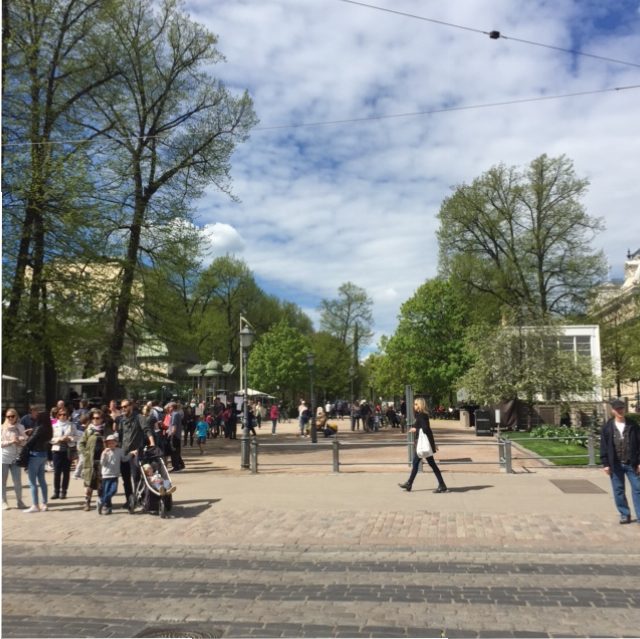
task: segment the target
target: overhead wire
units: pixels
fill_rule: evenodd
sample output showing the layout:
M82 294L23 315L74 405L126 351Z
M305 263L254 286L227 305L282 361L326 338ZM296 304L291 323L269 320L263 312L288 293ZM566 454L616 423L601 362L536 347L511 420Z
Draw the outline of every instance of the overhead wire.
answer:
M565 48L553 45L505 35L497 30L486 31L478 28L470 27L406 12L370 4L356 0L336 0L344 3L398 15L462 30L483 34L488 36L492 39L502 39L550 49L579 56L583 56L613 63L625 65L640 68L640 64L590 53L578 50Z
M322 121L255 127L252 131L268 131L306 128L355 123L362 123L373 121L423 116L451 112L490 108L584 96L638 89L640 89L640 84L615 87L611 87L602 89L561 94L549 95L486 103L445 107L411 112L375 115L361 117ZM88 139L70 139L52 140L44 142L8 142L2 143L2 147L15 146L28 146L62 144L82 144L100 141L97 137ZM149 140L154 139L162 140L162 136L139 136L115 137L111 136L109 140L113 142L119 142L144 138Z
M333 120L269 126L265 127L256 127L254 131L264 131L311 127L345 124L390 119L422 116L442 113L489 108L560 99L628 90L639 89L640 84L617 87L612 87L603 89L570 93L535 97L487 103L446 107L412 112L376 115L338 120Z

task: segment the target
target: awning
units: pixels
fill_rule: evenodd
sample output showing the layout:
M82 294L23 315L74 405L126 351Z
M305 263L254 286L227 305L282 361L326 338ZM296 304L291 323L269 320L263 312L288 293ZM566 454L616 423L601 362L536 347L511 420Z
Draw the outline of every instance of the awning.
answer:
M250 397L264 397L274 399L275 397L266 393L254 389L248 388L247 391L247 395ZM245 391L242 389L235 392L236 395L243 396Z
M118 380L125 382L148 382L166 384L175 384L175 382L157 373L143 369L137 369L127 365L121 365L118 371ZM94 376L86 378L69 379L69 384L78 384L82 385L99 384L103 382L107 372L100 372Z

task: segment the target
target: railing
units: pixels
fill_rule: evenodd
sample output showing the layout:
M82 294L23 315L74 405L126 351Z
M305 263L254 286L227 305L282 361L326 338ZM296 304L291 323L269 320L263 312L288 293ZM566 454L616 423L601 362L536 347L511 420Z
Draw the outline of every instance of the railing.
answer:
M587 458L589 467L593 467L597 465L596 458L596 447L595 434L591 432L586 436L560 437L531 437L524 440L513 440L517 444L521 443L526 448L526 442L537 441L582 441L587 441L587 451L585 454L555 455L539 455L535 454L531 456L526 456L518 455L518 459L539 459L542 457L545 459L564 459ZM511 440L505 440L503 441L510 442Z
M302 462L288 463L284 462L272 463L261 463L262 466L326 466L331 463L334 473L340 473L340 466L405 465L405 462L364 461L360 462L340 462L340 450L351 448L368 448L402 446L407 446L407 460L406 464L411 465L414 452L413 433L409 433L406 442L400 442L392 440L373 442L346 442L335 438L328 442L318 442L314 444L305 443L259 443L257 438L252 438L250 444L250 469L252 474L257 474L259 466L259 450L264 449L268 450L281 449L289 450L299 448L306 452L331 448L331 462ZM475 464L484 465L497 463L506 473L512 473L511 441L501 439L494 442L474 442L473 446L498 446L498 458L496 462L486 461L438 461L438 465L470 465ZM468 446L468 443L446 443L447 447L452 446Z

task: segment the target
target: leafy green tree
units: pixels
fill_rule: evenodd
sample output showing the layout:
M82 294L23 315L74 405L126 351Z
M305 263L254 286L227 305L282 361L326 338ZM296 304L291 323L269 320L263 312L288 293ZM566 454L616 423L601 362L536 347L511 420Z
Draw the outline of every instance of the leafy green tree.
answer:
M353 354L353 361L357 362L361 347L367 344L373 336L373 319L372 310L373 302L364 289L350 282L345 282L338 290L338 298L332 300L322 299L319 307L320 315L320 325L323 330L336 337L345 345L350 348Z
M612 372L616 395L621 397L623 384L628 381L640 379L640 299L636 303L636 312L634 317L629 318L630 312L621 308L617 309L608 319L607 323L602 323L600 327L601 349L603 366Z
M440 270L454 281L495 301L499 306L518 311L525 320L539 321L584 310L589 290L606 275L606 264L602 253L592 250L591 243L595 234L603 228L602 220L587 215L581 202L589 181L576 177L572 161L564 156L553 158L541 154L523 171L502 165L495 166L468 185L463 183L443 202L439 215Z
M202 315L199 332L202 337L200 351L202 356L210 356L212 352L227 357L229 362L237 362L240 353L239 342L239 318L241 314L250 320L259 335L264 328L254 325L254 312L259 306L264 294L256 283L253 274L244 261L232 256L224 256L216 259L202 274L198 287L198 292L202 307L205 311Z
M531 407L539 396L559 401L569 401L577 395L590 396L600 381L593 375L591 358L564 351L559 347L561 334L553 325L539 325L527 327L501 327L493 329L475 325L469 332L466 345L474 358L474 362L460 380L460 387L465 389L473 400L483 404L493 404L520 398Z
M148 254L150 265L140 270L144 291L144 328L167 345L172 361L189 362L197 359L204 339L202 321L207 308L207 297L200 284L203 271L202 263L204 239L198 229L192 225L177 223L154 231L154 247Z
M76 141L85 138L83 124L76 121L76 112L80 104L106 84L110 84L119 72L111 56L104 57L96 50L95 42L110 2L90 0L12 0L3 5L3 242L3 283L6 311L3 315L3 350L6 360L31 360L35 371L43 364L46 403L52 403L55 398L58 364L52 339L55 335L48 297L53 267L49 265L56 256L72 257L95 240L90 231L95 214L90 207L92 191L87 146Z
M466 331L471 319L470 310L460 293L449 281L437 278L426 282L401 307L398 326L395 333L385 345L383 361L377 366L377 383L390 382L390 392L401 394L405 385L410 384L416 392L426 393L436 402L448 403L453 401L456 383L469 363L465 340Z
M307 354L310 350L310 344L308 338L295 329L288 325L285 321L281 321L259 337L253 346L249 355L248 368L249 385L260 389L271 394L281 394L292 399L301 392L307 394L309 375L307 363Z
M312 335L310 348L314 355L314 386L316 390L315 394L318 403L322 400L332 400L347 397L349 389L349 369L351 362L351 353L347 346L336 337L322 331Z
M190 203L202 194L205 187L212 185L229 194L230 158L238 143L244 141L256 120L248 94L236 97L211 75L211 67L223 58L216 48L216 37L184 14L176 0L122 0L121 4L112 10L103 26L108 45L100 53L118 61L120 74L115 85L90 96L95 129L108 141L101 158L103 169L110 178L109 185L113 211L121 216L122 256L122 275L109 348L106 359L106 393L114 395L117 385L117 372L122 356L135 276L139 269L144 230L150 225L163 225L174 219L187 217Z

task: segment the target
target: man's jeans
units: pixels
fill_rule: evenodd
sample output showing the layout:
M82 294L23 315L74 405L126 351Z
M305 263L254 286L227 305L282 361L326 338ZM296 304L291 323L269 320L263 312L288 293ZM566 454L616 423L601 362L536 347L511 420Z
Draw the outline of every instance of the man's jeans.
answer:
M625 474L630 483L632 496L636 517L640 522L640 477L635 473L635 468L628 464L621 464L616 462L611 467L611 480L616 507L623 518L631 515L629 506L625 492Z

